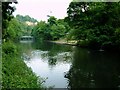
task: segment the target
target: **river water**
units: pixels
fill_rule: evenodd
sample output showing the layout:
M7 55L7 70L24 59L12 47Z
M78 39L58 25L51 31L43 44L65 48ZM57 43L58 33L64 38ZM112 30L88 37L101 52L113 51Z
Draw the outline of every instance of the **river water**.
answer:
M55 88L115 88L120 87L120 54L116 52L110 52L94 50L85 49L78 47L74 46L57 44L48 42L38 42L40 43L22 41L20 44L22 48L21 53L22 51L22 56L21 56L24 60L28 67L32 68L33 72L37 75L45 79L45 81L44 85L48 87L51 86Z

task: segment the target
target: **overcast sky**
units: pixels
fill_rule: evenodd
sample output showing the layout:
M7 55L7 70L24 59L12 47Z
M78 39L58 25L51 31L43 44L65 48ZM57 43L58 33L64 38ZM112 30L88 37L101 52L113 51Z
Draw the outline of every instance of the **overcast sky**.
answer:
M57 17L55 18L61 19L65 17L66 15L67 17L67 9L71 0L17 0L18 2L19 3L15 5L16 9L16 11L12 14L16 15L17 14L24 15L28 15L38 20L39 21L44 20L42 21L47 21L47 17L48 19L47 15L51 15Z

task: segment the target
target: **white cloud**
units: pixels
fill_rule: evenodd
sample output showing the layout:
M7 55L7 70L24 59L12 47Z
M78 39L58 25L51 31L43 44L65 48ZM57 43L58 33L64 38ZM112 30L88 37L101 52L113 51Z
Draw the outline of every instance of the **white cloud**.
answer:
M47 15L52 15L56 17L57 18L65 18L63 17L67 16L67 9L71 0L30 0L32 1L28 0L18 0L18 4L15 5L16 9L17 10L13 13L14 15L19 14L24 15L28 15L38 20L38 21L43 20L47 21L45 20L47 20Z

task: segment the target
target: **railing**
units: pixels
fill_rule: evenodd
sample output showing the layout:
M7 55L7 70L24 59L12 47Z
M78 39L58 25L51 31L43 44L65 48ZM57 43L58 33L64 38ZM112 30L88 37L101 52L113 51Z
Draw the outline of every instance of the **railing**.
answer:
M25 41L31 40L29 41L33 40L33 37L31 36L22 36L21 35L20 40Z

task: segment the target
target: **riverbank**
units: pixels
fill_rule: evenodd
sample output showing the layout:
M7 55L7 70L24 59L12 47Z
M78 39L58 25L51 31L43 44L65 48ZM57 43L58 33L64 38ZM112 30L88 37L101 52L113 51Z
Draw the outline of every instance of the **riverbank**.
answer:
M106 44L102 45L102 46L97 43L96 44L92 43L91 43L87 40L78 40L80 41L74 40L68 40L68 41L65 39L59 39L61 40L51 41L47 41L50 42L59 44L63 44L68 45L76 46L84 48L88 48L93 50L106 51L113 51L117 52L115 51L120 52L120 48L118 48L108 43L109 44Z
M31 68L27 67L27 65L23 62L25 61L21 60L18 49L19 48L12 43L10 42L5 42L2 46L2 87L3 89L22 88L38 88L42 89L43 87L41 81L42 83L42 79L40 77L36 76L36 74L32 72Z
M81 41L74 40L70 40L62 39L58 39L60 40L51 41L47 41L50 42L60 44L69 45L74 46L78 46L84 48L88 48L88 42L87 41L79 40Z
M77 46L77 41L75 40L70 40L68 41L64 39L59 39L61 40L52 41L48 41L50 42L59 44L63 44L68 45Z

